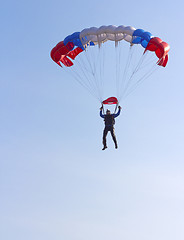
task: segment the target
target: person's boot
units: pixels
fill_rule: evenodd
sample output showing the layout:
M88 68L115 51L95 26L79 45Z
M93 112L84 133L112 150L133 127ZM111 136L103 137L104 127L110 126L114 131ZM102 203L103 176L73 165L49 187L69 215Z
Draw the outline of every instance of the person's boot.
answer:
M118 147L117 143L115 143L115 149L119 148Z
M108 147L106 146L105 146L101 149L104 150Z

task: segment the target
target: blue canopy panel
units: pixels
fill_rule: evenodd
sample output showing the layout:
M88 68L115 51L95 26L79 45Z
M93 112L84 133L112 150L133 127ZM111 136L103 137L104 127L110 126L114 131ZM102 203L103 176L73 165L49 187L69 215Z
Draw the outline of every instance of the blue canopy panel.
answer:
M142 46L142 47L146 48L150 40L153 36L150 32L147 32L142 29L138 29L134 31L133 35L133 39L132 43L135 44L141 44Z
M67 36L64 40L64 44L65 46L68 42L72 42L75 46L80 47L83 51L84 49L84 48L80 39L80 32L75 32L72 34Z

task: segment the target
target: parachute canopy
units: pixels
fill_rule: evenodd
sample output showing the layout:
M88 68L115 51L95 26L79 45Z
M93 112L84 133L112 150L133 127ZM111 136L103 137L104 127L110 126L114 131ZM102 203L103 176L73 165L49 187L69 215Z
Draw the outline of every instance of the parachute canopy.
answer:
M151 36L152 34L141 29L136 29L130 26L126 27L122 25L117 27L111 25L109 26L102 26L98 28L94 27L84 29L80 32L76 32L68 36L62 41L57 44L51 51L51 57L57 64L61 66L60 62L64 64L66 67L70 67L74 64L70 59L75 60L76 56L83 51L89 46L93 46L97 44L100 46L103 43L109 40L117 42L123 40L124 40L132 44L140 44L145 48L145 51L153 51L159 59L157 63L159 65L165 67L167 63L168 59L168 51L170 50L170 46L165 42L163 42L160 38Z
M64 40L59 42L51 51L51 59L64 69L72 69L74 78L93 95L99 99L101 103L107 104L116 104L120 100L122 96L125 96L131 92L141 81L145 79L153 72L152 69L147 72L143 72L142 76L136 76L137 73L146 66L148 61L146 63L143 67L144 56L149 52L153 52L155 57L153 64L159 66L166 67L168 60L168 54L170 47L167 43L161 40L161 38L153 36L151 33L142 29L135 29L134 27L121 25L120 26L108 25L110 26L92 27L83 29L81 32L76 32L64 38ZM104 60L106 55L101 49L105 42L114 42L115 49L118 49L115 67L117 94L117 98L113 97L107 99L103 101L102 88L102 82L103 78L102 74L103 66L109 61ZM134 65L136 58L133 57L133 53L130 51L127 61L123 70L120 60L121 57L124 58L125 54L120 51L121 42L129 43L130 49L134 46L140 46L142 49L142 53L138 62ZM94 56L95 49L98 49L96 56ZM112 69L112 63L107 68ZM89 54L91 50L91 55Z

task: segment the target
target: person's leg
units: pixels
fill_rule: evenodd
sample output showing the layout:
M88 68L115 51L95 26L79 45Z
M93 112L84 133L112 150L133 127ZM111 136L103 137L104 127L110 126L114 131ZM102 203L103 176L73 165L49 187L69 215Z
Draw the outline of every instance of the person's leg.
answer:
M108 130L105 126L103 133L103 142L104 148L101 150L105 150L105 148L107 148L106 140L107 132L108 134Z
M115 134L114 127L112 127L111 130L111 135L115 144L115 148L118 148L117 142Z

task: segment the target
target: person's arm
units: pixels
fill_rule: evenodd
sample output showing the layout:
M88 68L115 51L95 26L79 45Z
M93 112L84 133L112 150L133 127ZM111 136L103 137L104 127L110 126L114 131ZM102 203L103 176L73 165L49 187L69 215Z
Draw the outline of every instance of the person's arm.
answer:
M102 110L100 110L100 117L104 118L104 115L102 114Z
M114 119L115 118L119 116L121 111L121 107L119 105L118 109L119 108L118 112L115 114L113 114Z

